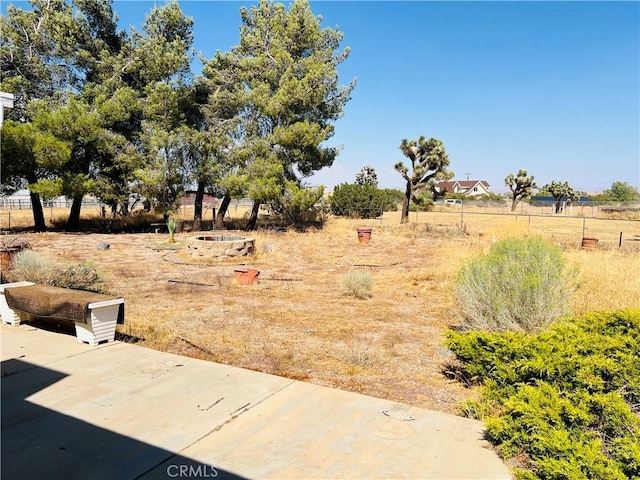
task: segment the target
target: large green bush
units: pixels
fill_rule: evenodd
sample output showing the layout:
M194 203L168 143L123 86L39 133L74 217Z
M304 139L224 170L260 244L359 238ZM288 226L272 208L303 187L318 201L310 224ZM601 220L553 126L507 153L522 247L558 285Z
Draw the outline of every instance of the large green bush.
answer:
M385 211L396 210L398 201L402 198L402 192L391 189L379 189L374 186L367 184L349 184L345 183L335 187L330 200L330 205L331 211L334 215L355 218L375 218L381 215Z
M474 259L458 273L455 285L455 292L460 308L459 313L463 326L468 329L496 331L538 331L560 316L567 314L568 296L575 288L576 272L568 267L561 249L539 238L508 238L492 245L488 254Z
M501 455L517 462L516 476L521 479L639 479L640 472L640 308L621 311L589 314L559 321L538 335L512 332L447 332L447 345L463 364L458 375L468 382L484 385L481 400L467 403L465 409L467 413L484 419L487 427L487 438L496 445Z
M312 188L299 186L294 182L288 181L285 191L276 199L269 201L267 205L272 212L276 214L281 215L284 220L295 223L309 221L314 221L322 215L322 206L320 203L324 193L324 186Z

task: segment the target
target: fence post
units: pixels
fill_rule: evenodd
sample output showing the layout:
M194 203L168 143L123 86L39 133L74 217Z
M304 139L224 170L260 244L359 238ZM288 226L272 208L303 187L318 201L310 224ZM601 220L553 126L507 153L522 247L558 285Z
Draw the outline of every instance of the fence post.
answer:
M582 238L586 237L585 236L586 221L586 217L583 217L583 221Z

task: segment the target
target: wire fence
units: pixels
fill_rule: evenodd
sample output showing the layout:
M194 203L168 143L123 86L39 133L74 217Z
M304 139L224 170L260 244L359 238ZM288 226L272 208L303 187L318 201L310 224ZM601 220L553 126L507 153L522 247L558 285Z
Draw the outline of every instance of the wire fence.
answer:
M531 234L540 234L561 243L580 243L583 238L597 238L603 248L629 248L640 249L640 205L636 203L604 203L586 202L564 206L561 211L555 213L555 204L547 202L528 203L521 202L515 212L511 212L510 205L492 203L464 202L456 205L437 205L430 211L412 211L409 215L409 222L437 230L462 232L467 235L480 235L494 237L494 232L511 230ZM12 210L31 210L29 199L0 198L0 229L4 230L12 228ZM372 218L360 220L371 225L388 226L400 224L400 211L380 213L380 207L371 205ZM233 199L227 211L228 218L245 218L253 203L251 199ZM61 198L44 205L45 211L53 218L55 210L71 208L71 201ZM216 201L204 204L203 219L213 220L220 202ZM83 212L93 211L100 212L103 205L95 199L84 199ZM177 214L181 220L192 219L193 205L184 205ZM269 217L263 212L261 218Z
M634 218L596 217L575 215L571 216L567 213L557 214L537 214L530 211L523 213L502 212L498 210L471 209L457 206L437 208L431 211L409 212L409 223L423 226L433 232L458 232L467 236L479 236L494 240L510 233L520 233L530 235L540 235L557 243L580 246L584 238L596 238L600 247L612 249L627 249L640 252L640 215L636 214ZM367 220L372 225L387 226L398 225L401 212L386 212L383 216Z
M29 196L11 197L0 197L0 210L32 210L32 204ZM44 209L71 208L72 200L65 197L60 197L50 201L41 202ZM253 200L248 198L231 200L230 207L249 207L253 204ZM82 203L83 208L95 206L100 208L105 205L97 199L90 197L85 197ZM193 201L183 203L182 207L186 207L193 206ZM221 201L217 199L213 203L218 205ZM141 203L139 202L131 202L130 206Z

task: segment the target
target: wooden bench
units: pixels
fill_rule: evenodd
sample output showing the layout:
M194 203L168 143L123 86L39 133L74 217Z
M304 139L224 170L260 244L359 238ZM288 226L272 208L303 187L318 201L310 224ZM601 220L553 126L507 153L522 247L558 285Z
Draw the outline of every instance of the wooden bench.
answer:
M25 282L15 282L6 284L0 284L0 314L2 322L11 325L18 325L23 321L33 320L39 318L49 318L72 321L75 325L75 329L78 342L83 342L93 346L103 342L109 342L115 339L116 323L124 323L124 299L96 293Z

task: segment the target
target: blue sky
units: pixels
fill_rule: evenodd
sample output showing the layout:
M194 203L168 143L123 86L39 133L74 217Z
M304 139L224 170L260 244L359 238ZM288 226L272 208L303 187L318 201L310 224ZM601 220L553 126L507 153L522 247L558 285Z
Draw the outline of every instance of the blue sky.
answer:
M367 164L376 168L380 187L405 189L403 180L392 166L405 159L398 148L403 138L435 137L443 141L457 179L487 180L495 193L505 192L504 177L522 167L534 175L539 186L554 180L569 182L574 188L589 192L601 191L619 179L640 188L640 2L621 2L519 2L335 1L311 1L312 12L323 17L322 26L340 29L344 34L343 47L349 46L352 54L339 68L341 83L347 84L355 77L358 83L329 144L343 147L333 166L319 172L308 182L332 187L343 182L354 183L356 174ZM239 42L240 8L257 2L243 1L180 1L183 11L194 18L195 49L209 59L217 50L226 51ZM113 4L123 27L139 26L154 2L117 0Z
M359 82L344 119L338 123L336 139L346 146L334 169L317 177L328 183L334 175L349 178L364 162L374 165L383 186L402 186L392 165L403 158L397 148L402 138L433 137L443 140L457 179L487 179L496 193L506 191L503 181L507 174L524 166L542 184L554 180L567 181L575 187L589 192L606 188L619 179L638 186L640 180L639 73L638 3L522 3L518 2L444 3L424 2L416 3L381 2L361 4L318 4L317 11L329 6L325 19L330 25L335 7L337 22L353 52L344 76L357 76Z

